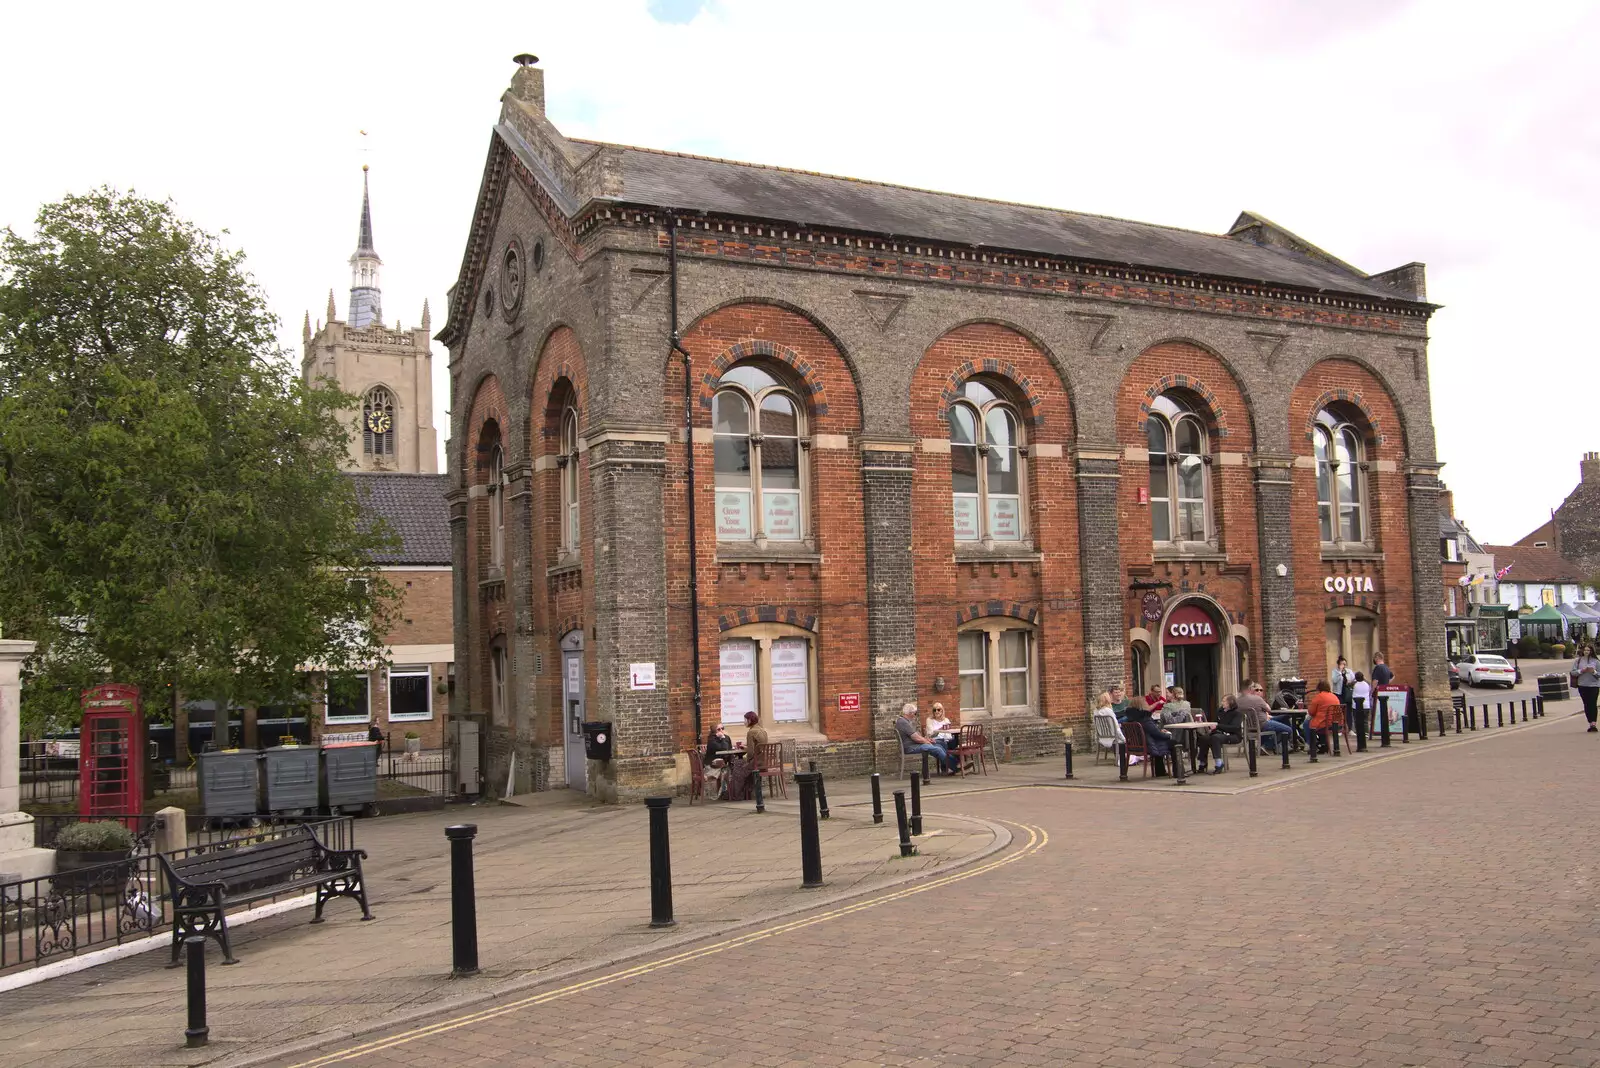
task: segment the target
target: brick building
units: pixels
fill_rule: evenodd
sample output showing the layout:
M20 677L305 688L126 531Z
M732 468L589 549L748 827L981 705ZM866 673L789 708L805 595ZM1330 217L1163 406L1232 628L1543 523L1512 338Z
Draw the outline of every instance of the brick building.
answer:
M1248 676L1317 678L1340 652L1360 664L1381 648L1430 709L1446 703L1437 471L1426 374L1427 304L1420 263L1369 276L1248 212L1223 236L563 137L544 113L543 72L522 56L498 118L443 341L451 349L451 512L460 675L452 714L482 716L489 730L488 775L498 782L514 753L520 789L567 783L606 797L634 796L682 781L681 751L721 721L738 737L746 709L828 767L860 771L894 754L892 719L904 701L941 702L957 720L985 719L1020 752L1058 751L1063 726L1083 730L1094 694L1121 678L1142 686L1171 677L1207 704ZM616 760L586 764L574 726L585 719L614 723Z

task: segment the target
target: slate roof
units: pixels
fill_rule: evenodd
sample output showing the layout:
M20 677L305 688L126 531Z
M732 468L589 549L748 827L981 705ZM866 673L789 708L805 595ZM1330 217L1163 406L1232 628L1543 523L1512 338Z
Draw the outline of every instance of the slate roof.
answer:
M606 144L621 154L621 187L607 190L609 198L625 203L752 217L773 221L1023 252L1036 252L1110 264L1173 269L1189 273L1397 300L1404 299L1393 290L1329 263L1277 247L1265 247L1219 235L1153 224L767 166Z
M1552 548L1520 545L1500 546L1490 545L1483 548L1493 555L1497 570L1512 564L1512 568L1502 581L1508 583L1526 583L1555 582L1588 584L1589 579L1576 564L1565 559Z
M439 474L350 472L348 476L356 486L364 517L383 519L400 540L397 550L376 556L373 563L386 566L448 566L452 564L452 549L447 505L444 496L448 489L448 475Z

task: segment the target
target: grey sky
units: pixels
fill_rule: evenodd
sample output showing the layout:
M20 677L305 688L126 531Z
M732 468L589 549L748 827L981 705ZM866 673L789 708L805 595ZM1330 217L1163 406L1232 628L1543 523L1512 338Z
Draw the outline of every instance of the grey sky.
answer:
M1575 483L1580 453L1600 448L1591 340L1575 330L1592 298L1550 291L1556 279L1581 279L1600 234L1599 6L1555 1L1523 9L1457 0L1405 3L1244 0L1079 3L694 0L544 3L509 4L41 5L7 9L0 41L1 223L26 227L41 202L106 183L174 200L181 211L244 249L297 351L302 313L320 318L331 286L344 316L363 162L371 163L376 243L384 262L385 318L415 324L425 296L442 322L444 291L455 279L497 104L519 50L543 57L552 119L570 135L763 162L1219 231L1243 208L1261 213L1368 271L1424 260L1437 314L1429 348L1439 451L1460 512L1481 540L1510 541L1535 526ZM439 422L447 405L442 347L435 350Z

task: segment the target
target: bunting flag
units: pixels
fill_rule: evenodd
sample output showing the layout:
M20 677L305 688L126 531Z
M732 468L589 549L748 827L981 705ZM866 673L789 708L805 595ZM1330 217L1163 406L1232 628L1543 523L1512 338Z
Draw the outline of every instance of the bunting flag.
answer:
M1505 567L1498 570L1495 576L1497 580L1503 578L1512 570L1513 564L1507 564Z
M1470 584L1472 586L1477 586L1485 582L1487 576L1484 574L1479 574L1472 577Z

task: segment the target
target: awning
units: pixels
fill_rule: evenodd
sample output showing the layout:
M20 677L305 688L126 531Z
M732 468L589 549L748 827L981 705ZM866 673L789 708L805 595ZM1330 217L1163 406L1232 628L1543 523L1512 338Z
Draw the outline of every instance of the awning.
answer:
M1565 622L1565 618L1559 610L1551 605L1543 605L1537 610L1527 615L1519 616L1520 622L1527 624L1531 623L1538 624L1561 624Z
M1591 621L1600 621L1600 605L1592 602L1579 602L1572 605L1576 610L1581 618Z
M1591 618L1583 613L1574 605L1570 603L1561 603L1555 607L1567 621L1586 622Z

